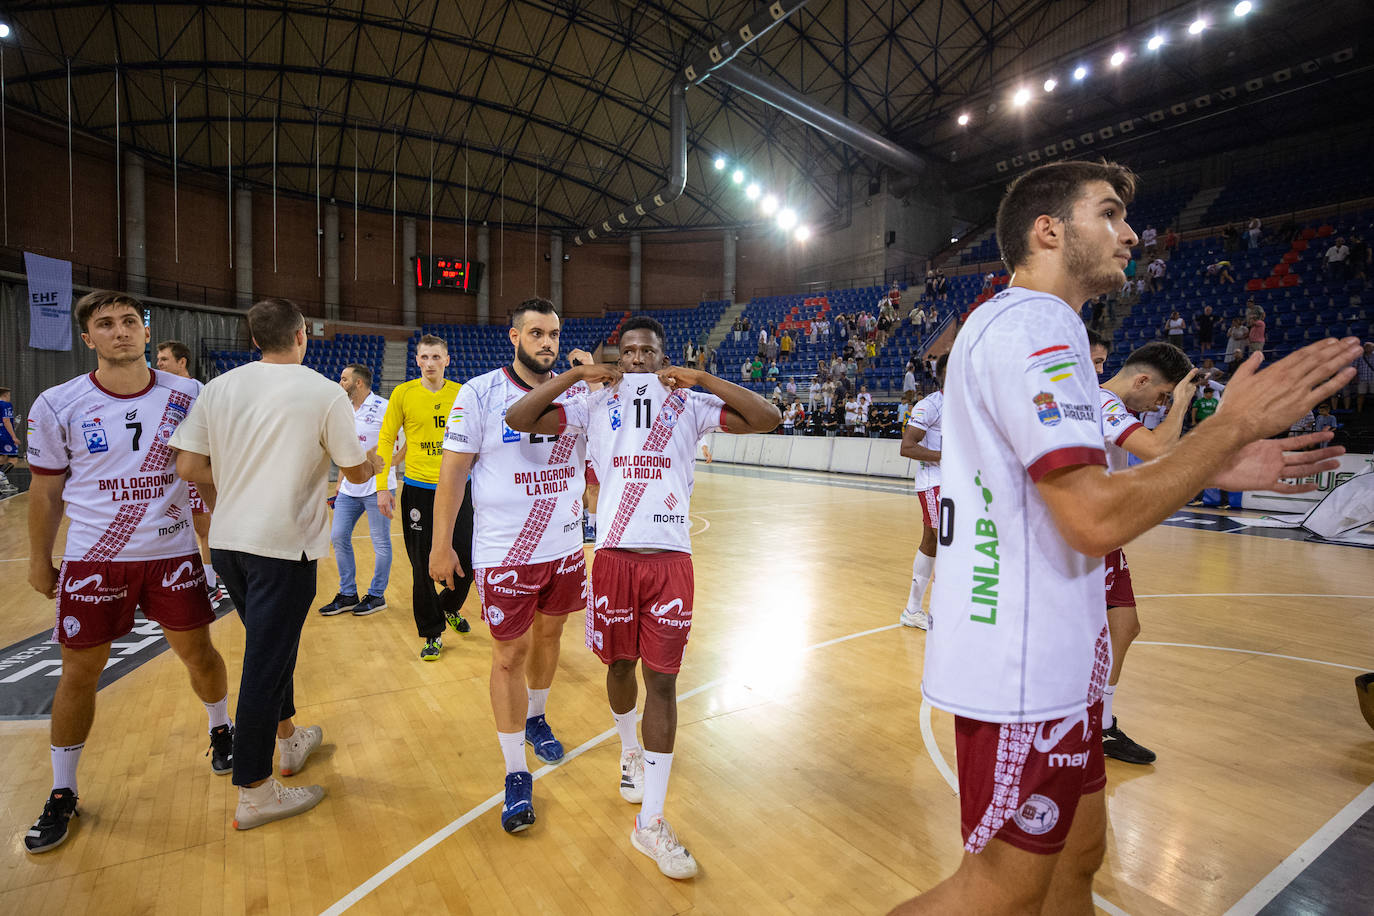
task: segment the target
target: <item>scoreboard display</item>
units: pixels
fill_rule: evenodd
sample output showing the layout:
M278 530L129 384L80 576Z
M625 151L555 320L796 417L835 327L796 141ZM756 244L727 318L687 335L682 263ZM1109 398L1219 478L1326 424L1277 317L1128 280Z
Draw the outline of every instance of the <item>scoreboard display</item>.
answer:
M430 255L420 255L415 258L415 277L418 288L450 289L465 292L476 293L480 280L481 264L454 258Z

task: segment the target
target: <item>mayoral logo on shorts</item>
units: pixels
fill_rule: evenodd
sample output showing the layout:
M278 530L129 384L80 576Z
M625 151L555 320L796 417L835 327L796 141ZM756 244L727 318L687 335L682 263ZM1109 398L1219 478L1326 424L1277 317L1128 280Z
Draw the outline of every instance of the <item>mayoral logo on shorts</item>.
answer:
M493 606L489 606L486 610L486 616L488 624L493 627L501 625L505 618L504 612L499 607Z
M1044 391L1035 395L1033 399L1039 421L1043 426L1053 427L1059 424L1062 419L1060 409L1052 394Z
M1053 830L1059 819L1059 807L1051 798L1038 794L1033 794L1025 800L1013 815L1014 821L1025 833L1038 836Z
M76 617L68 615L64 617L62 621L62 626L65 633L69 639L75 637L79 632L81 628L80 622Z

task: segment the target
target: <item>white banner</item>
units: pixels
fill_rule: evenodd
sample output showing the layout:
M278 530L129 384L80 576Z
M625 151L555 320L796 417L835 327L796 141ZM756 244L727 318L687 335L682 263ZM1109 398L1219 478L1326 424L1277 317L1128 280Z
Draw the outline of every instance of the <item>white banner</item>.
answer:
M1340 465L1338 469L1302 479L1306 483L1316 483L1317 491L1293 495L1282 495L1264 491L1248 491L1244 493L1242 505L1246 508L1273 512L1306 513L1318 503L1338 485L1359 474L1374 470L1374 456L1369 455L1347 454L1340 457Z
M25 252L30 318L30 330L29 347L38 349L70 351L72 347L71 313L72 301L72 262Z

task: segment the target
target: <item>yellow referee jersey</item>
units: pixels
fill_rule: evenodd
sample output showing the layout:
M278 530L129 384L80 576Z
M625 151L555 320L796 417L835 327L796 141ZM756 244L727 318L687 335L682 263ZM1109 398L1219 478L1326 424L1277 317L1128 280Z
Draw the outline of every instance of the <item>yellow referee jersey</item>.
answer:
M443 451L442 446L447 418L461 386L455 382L446 380L439 391L431 391L424 386L423 379L418 378L403 383L394 389L389 399L378 441L377 453L386 462L377 477L379 491L386 489L386 481L398 431L403 428L408 443L405 459L405 481L433 488L437 485Z

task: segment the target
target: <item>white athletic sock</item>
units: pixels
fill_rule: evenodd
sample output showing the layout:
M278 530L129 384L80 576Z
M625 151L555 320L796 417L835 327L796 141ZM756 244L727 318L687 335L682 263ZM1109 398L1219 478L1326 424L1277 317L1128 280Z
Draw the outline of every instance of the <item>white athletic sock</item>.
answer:
M636 711L633 707L630 711L623 713L617 713L612 709L612 713L616 728L620 738L623 753L640 748L636 727Z
M551 688L538 689L527 689L528 696L527 719L545 715L547 701Z
M204 569L207 585L210 588L215 588L218 580L217 575L212 564L204 564Z
M1102 700L1103 704L1102 723L1102 727L1105 729L1112 727L1113 717L1113 710L1112 712L1114 694L1116 689L1114 685L1104 687Z
M53 789L69 789L76 793L77 789L77 778L76 771L80 756L84 746L84 742L78 745L61 747L57 746L50 746L51 760L53 775Z
M927 555L918 550L913 561L912 574L912 583L907 605L907 611L916 611L921 609L925 592L933 573L935 558Z
M227 710L227 693L224 698L214 703L204 703L209 719L209 729L212 731L216 728L222 725L229 725L230 722Z
M507 774L522 772L528 772L528 767L525 752L525 732L503 733L498 731L497 735L505 763Z
M596 528L596 513L588 511L588 520L591 527Z
M673 757L673 753L661 753L646 750L644 754L645 762L645 776L644 797L637 823L641 826L648 824L655 815L662 815Z

